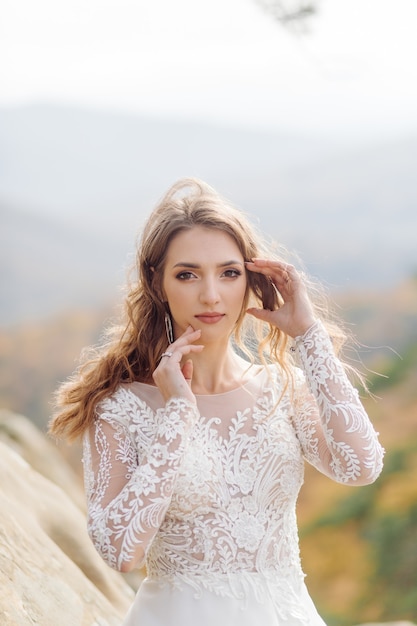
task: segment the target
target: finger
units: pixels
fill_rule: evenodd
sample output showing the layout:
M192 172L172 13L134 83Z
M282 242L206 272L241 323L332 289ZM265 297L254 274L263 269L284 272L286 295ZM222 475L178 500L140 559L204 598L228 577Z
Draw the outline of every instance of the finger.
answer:
M171 346L176 345L180 345L184 343L194 342L197 337L201 334L201 330L199 329L195 330L191 327L193 326L188 326L186 330L171 344Z
M191 353L200 352L204 349L204 345L202 344L191 344L184 346L179 349L178 352L182 354L182 357L187 355Z
M184 335L184 336L187 335L197 332L199 332L199 330L195 330L190 324L182 334L180 337Z
M266 309L254 308L249 308L246 312L251 315L260 320L268 323L273 324L274 314L275 312Z
M301 277L298 271L293 265L280 261L275 261L263 259L255 259L251 262L246 262L245 264L248 270L268 276L278 289L281 292L285 291L288 295L294 286L301 283Z
M194 330L190 325L171 345L170 343L170 348L174 348L178 346L187 345L197 340L201 334L201 329Z
M295 267L284 261L269 259L254 258L251 261L245 262L245 265L249 266L253 269L261 270L265 268L268 268L282 270L289 270Z
M191 353L201 352L204 348L204 345L200 344L189 344L177 346L174 346L174 344L170 344L169 349L162 353L160 358L160 362L158 367L169 367L173 365L173 364L177 365L182 362L183 357Z
M263 259L254 259L253 261L244 263L248 270L266 275L273 277L285 277L295 276L297 273L295 269L292 265L279 261L275 261Z
M192 377L193 371L193 363L191 359L187 359L182 368L182 372L185 379L190 386L191 386Z

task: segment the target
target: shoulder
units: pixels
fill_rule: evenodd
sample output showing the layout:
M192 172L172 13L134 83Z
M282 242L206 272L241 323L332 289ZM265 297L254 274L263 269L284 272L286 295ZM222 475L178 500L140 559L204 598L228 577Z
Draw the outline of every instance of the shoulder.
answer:
M112 394L102 399L98 404L96 408L96 417L113 425L119 424L128 426L140 422L146 421L154 416L152 409L145 399L139 395L134 387L135 383L129 384L120 384Z

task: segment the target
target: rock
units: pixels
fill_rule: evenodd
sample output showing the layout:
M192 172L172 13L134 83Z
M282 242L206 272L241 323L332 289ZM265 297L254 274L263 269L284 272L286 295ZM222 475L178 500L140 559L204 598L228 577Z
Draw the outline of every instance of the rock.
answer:
M42 626L119 626L133 599L134 593L121 574L110 569L97 554L87 534L85 514L60 487L34 469L15 450L0 441L0 623L4 626L27 626L35 624ZM24 419L20 415L15 424L16 430L33 433L30 425L24 425ZM35 463L44 465L47 474L48 456L40 463L39 458ZM57 459L51 455L52 467ZM49 446L54 446L45 440L49 455ZM37 444L34 436L32 443L34 449Z
M65 462L62 455L56 445L43 434L30 420L23 416L4 409L0 411L0 439L27 461L32 468L62 488L71 498L81 510L86 511L85 498L82 483L69 464Z

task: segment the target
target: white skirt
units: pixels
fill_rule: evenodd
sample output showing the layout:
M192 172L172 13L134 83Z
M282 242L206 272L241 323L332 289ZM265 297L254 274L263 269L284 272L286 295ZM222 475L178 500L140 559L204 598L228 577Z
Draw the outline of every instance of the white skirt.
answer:
M298 581L297 586L291 585L289 593L287 580L282 584L258 574L245 575L244 584L240 575L234 575L239 583L230 583L231 577L227 577L227 585L219 578L215 589L198 583L186 584L169 581L164 582L145 579L138 591L132 606L123 622L123 626L305 626L326 626L316 609L303 582Z

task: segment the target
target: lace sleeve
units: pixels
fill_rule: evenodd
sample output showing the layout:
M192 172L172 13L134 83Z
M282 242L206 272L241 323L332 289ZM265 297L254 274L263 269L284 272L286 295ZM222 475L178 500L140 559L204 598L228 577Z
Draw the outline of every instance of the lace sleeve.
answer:
M357 485L372 483L380 474L382 467L383 449L368 417L359 399L358 393L349 382L342 364L335 355L329 336L320 322L316 322L303 336L296 338L296 349L306 380L298 388L295 395L295 426L306 460L318 469L339 482Z
M164 408L154 412L134 394L126 389L120 388L113 396L101 402L98 408L98 416L93 426L84 438L84 468L88 507L88 531L97 551L110 566L121 571L128 571L142 565L148 549L161 524L170 502L174 486L190 430L197 416L197 408L189 402L176 398L169 401Z

